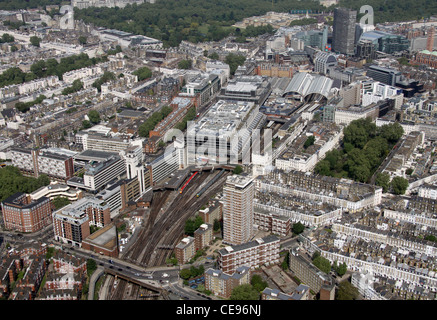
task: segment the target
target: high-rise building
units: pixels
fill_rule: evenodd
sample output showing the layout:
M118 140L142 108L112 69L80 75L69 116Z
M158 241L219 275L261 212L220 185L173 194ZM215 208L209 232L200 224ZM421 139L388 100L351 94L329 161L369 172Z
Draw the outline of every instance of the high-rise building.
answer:
M254 190L253 178L241 175L233 175L228 177L226 183L223 188L224 197L223 214L223 230L224 236L223 241L228 244L237 245L249 242L253 235L253 206Z
M357 11L341 8L336 8L334 11L333 37L332 44L332 51L337 52L348 55L354 55L355 30Z

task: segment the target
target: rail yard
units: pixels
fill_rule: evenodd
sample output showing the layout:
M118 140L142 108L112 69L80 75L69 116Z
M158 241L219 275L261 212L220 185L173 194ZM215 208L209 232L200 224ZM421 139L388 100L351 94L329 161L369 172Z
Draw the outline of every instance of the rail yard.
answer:
M144 267L155 267L165 265L167 259L171 256L173 249L184 235L184 224L187 219L194 216L199 209L213 196L221 191L229 172L223 169L218 170L213 170L203 171L190 175L183 184L182 194L181 189L175 190L164 189L160 190L154 190L150 209L146 223L139 230L134 244L127 250L123 254L122 259ZM111 286L111 293L107 298L111 300L116 300L121 298L126 300L133 299L153 299L159 296L149 292L141 292L145 288L141 288L136 284L127 282L126 280L118 279L115 286Z

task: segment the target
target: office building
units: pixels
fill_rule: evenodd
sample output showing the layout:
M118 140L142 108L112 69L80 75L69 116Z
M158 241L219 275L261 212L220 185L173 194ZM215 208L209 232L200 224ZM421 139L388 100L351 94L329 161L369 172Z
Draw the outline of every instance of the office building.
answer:
M371 65L368 69L366 73L367 76L375 80L391 86L395 86L396 82L401 78L401 72L397 70L390 68L381 67L376 65Z
M340 53L347 55L353 55L354 53L355 30L356 22L357 11L341 8L336 8L334 11L334 19L332 41L332 51Z
M83 176L83 187L91 192L97 192L106 186L110 182L122 178L126 173L126 167L124 159L117 155L112 155L104 161L87 164L85 168L85 172ZM72 180L70 178L69 182Z
M250 241L253 235L253 208L254 188L253 179L247 176L237 175L227 176L227 180L223 188L224 203L223 206L223 241L228 244L237 245Z
M314 71L323 75L328 75L329 73L329 68L334 68L337 64L337 59L336 55L333 54L328 52L320 51L315 55L314 62Z
M213 163L235 163L240 160L248 161L250 156L250 149L251 135L254 130L261 128L265 121L266 116L259 112L259 107L252 102L246 101L232 101L218 100L199 121L189 127L187 131L187 161L189 165L207 161Z
M374 31L364 32L360 37L360 41L369 41L373 44L375 51L384 52L384 53L393 54L393 53L408 50L410 45L409 40L404 36L400 35L392 34L378 30L372 30Z

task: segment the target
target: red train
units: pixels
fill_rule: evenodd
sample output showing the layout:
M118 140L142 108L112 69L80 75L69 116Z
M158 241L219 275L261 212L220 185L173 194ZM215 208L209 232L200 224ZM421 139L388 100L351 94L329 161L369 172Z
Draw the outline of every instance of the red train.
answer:
M194 172L184 185L182 187L180 190L180 194L182 194L184 189L185 189L185 188L189 183L198 173L198 171L197 171L195 172Z

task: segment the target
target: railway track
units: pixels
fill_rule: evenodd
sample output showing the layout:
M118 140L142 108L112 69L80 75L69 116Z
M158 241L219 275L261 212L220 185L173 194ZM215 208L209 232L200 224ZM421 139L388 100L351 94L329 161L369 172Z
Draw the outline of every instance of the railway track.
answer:
M221 191L226 179L228 172L220 176L220 178L197 198L196 196L197 192L216 176L220 171L212 172L204 172L195 176L192 180L185 188L181 195L178 190L174 191L167 190L163 191L156 191L153 196L150 213L145 226L141 228L135 243L125 253L123 259L129 260L137 264L149 267L165 265L167 259L174 250L162 249L168 245L174 247L184 234L185 221L192 216L215 194ZM135 284L129 284L132 286L129 291L124 279L119 279L119 285L114 289L110 299L113 300L125 299L157 299L149 293L141 294L145 289ZM165 206L169 207L163 213L161 209Z

